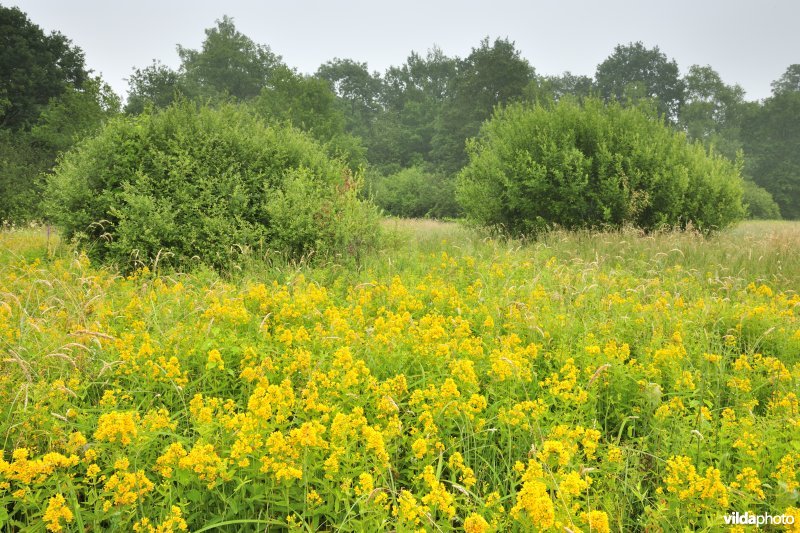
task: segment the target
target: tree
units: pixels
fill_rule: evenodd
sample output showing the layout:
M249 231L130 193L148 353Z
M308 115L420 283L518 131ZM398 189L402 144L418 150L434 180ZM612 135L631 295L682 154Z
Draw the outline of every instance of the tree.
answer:
M10 129L0 128L0 225L7 222L20 223L37 218L40 188L38 178L40 174L48 169L52 162L43 157L41 152L30 141L28 132L14 132Z
M433 46L424 57L415 52L411 53L404 64L400 67L390 67L385 76L385 89L383 95L384 102L387 107L397 107L398 102L404 102L408 99L418 99L423 96L427 99L434 101L443 101L447 96L456 72L457 64L456 60L445 55L439 47Z
M779 207L770 193L750 180L746 179L743 182L743 202L747 210L747 216L751 219L774 220L782 219Z
M420 166L411 166L391 175L373 175L369 184L375 203L391 215L402 217L431 217L435 218L452 217L459 215L458 206L455 201L454 187L455 181L452 176L445 176L441 173L431 172Z
M48 35L38 26L32 23L19 8L0 6L0 127L14 130L29 129L36 121L41 111L54 97L58 97L69 87L80 88L88 78L83 52L60 33L53 32Z
M791 92L796 92L800 91L800 64L792 64L787 69L782 76L771 84L773 94L778 95Z
M287 67L279 67L273 73L270 86L264 88L253 103L263 116L271 120L286 121L322 140L328 140L336 135L344 133L344 117L337 105L336 98L325 80L300 75Z
M760 106L756 107L744 121L742 134L747 163L746 170L756 183L768 191L777 203L784 218L791 219L800 219L800 140L800 91L787 91L779 84L777 91Z
M41 217L39 206L42 188L41 176L52 168L60 152L69 148L79 139L92 132L108 117L119 110L119 98L97 77L91 77L85 67L83 52L60 33L54 32L47 35L18 9L0 6L0 122L0 221L23 222Z
M576 75L566 70L563 74L556 76L535 76L534 78L525 89L525 98L530 101L545 103L555 102L567 96L574 97L580 99L590 96L594 91L594 82L591 77L583 75Z
M685 90L685 99L680 111L679 123L686 132L690 139L699 140L709 147L713 147L731 160L735 159L737 151L741 149L740 129L744 111L744 90L738 85L729 86L724 83L717 72L709 66L692 65L683 79Z
M346 133L344 115L327 81L316 77L301 75L287 67L278 67L273 73L270 86L262 89L261 93L253 102L253 106L260 115L271 122L287 122L306 132L325 145L331 155L343 158L354 171L367 161L360 139Z
M595 76L595 80L600 94L607 100L614 98L620 101L631 100L635 101L645 98L653 99L656 103L659 112L672 121L676 121L684 96L684 87L679 75L679 71L676 61L667 59L657 46L648 50L641 41L624 45L617 45L612 55L598 65Z
M142 113L147 105L151 105L156 108L164 108L170 105L180 95L187 95L187 91L183 77L180 73L154 60L152 64L142 69L135 69L132 75L127 79L129 88L127 102L125 108L126 113L137 114Z
M268 85L271 74L278 66L282 65L280 56L273 53L268 46L256 44L248 37L237 31L232 18L224 16L222 20L216 20L216 27L205 30L206 37L200 50L194 50L178 45L177 50L182 62L181 70L185 77L189 90L199 95L215 97L228 95L243 100L258 96L262 88Z
M371 74L366 63L361 63L348 59L336 58L320 66L317 71L316 76L327 81L331 89L340 100L345 117L348 131L356 135L367 138L371 133L375 117L380 109L379 99L383 82L377 73Z
M389 68L385 75L381 94L382 112L377 116L375 130L370 143L371 161L385 170L393 166L406 167L431 161L432 140L435 133L435 122L448 96L456 70L456 60L447 56L438 48L434 47L423 56L413 51L402 66Z
M59 154L69 149L82 139L98 131L104 122L119 112L120 99L98 76L84 82L82 89L67 87L64 93L51 99L47 106L43 108L37 121L29 131L13 131L0 128L0 216L0 220L20 222L39 218L45 214L38 209L43 186L44 174L50 171L55 164Z
M39 120L32 128L30 138L38 146L51 152L53 161L58 153L69 149L79 140L99 130L103 123L120 112L121 100L100 77L94 77L85 82L82 90L69 87L59 98L53 98L41 114Z
M433 159L439 168L448 173L453 173L460 169L466 161L465 141L478 133L481 123L490 117L495 107L521 98L526 87L534 75L534 70L515 47L515 43L506 39L497 39L491 44L488 37L481 41L479 47L473 49L468 57L457 62L456 74L436 126L436 133L433 140Z

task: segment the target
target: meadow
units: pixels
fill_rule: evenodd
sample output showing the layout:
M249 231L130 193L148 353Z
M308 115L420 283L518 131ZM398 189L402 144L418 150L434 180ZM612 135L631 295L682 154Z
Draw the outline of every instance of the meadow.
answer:
M692 232L551 232L532 242L493 239L456 225L429 221L386 220L382 248L353 268L253 260L224 276L202 268L189 274L144 269L125 276L95 264L41 229L0 232L0 525L4 530L61 531L384 531L715 531L725 528L724 516L731 512L793 516L800 532L800 223L749 222L708 237Z

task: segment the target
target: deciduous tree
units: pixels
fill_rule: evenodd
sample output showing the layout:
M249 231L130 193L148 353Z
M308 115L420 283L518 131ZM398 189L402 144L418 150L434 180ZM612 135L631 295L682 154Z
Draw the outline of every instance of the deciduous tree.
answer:
M204 96L223 96L227 95L243 100L257 97L262 88L268 85L270 77L274 70L282 64L280 56L272 52L268 46L257 44L236 29L232 18L224 16L222 20L218 20L216 26L205 30L206 37L199 51L178 45L178 53L182 61L181 70L185 76L189 90Z
M168 106L180 95L188 95L182 74L155 60L151 65L140 69L135 68L133 74L127 79L129 87L125 111L130 114L137 114L142 112L148 104L156 108L163 108Z
M763 104L752 111L745 120L743 130L744 148L748 163L748 172L756 183L771 193L777 203L784 218L796 219L800 218L800 132L800 90L791 90L791 79L795 70L793 65L788 69L786 74L773 84L773 96L765 100Z
M449 96L437 122L437 129L433 142L433 159L439 168L450 174L457 171L466 163L465 140L478 134L481 123L491 116L495 106L521 98L526 87L534 75L534 70L515 47L515 43L506 39L496 39L491 43L488 37L483 39L478 47L473 49L468 57L458 61L456 73Z
M607 100L613 98L622 101L649 98L655 101L659 112L671 120L676 120L684 97L684 87L679 75L678 65L674 60L670 60L656 46L651 49L646 48L642 42L616 46L613 53L596 68L595 80L600 94Z
M38 26L32 23L19 8L0 6L0 127L17 130L30 128L36 121L42 109L50 102L51 98L60 96L69 87L81 88L89 75L85 67L83 52L58 31L47 34Z

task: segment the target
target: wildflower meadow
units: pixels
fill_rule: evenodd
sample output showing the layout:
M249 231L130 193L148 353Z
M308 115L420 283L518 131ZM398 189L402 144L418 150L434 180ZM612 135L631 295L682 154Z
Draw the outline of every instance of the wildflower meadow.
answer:
M383 248L352 270L331 264L257 263L223 275L205 269L186 274L141 269L126 276L96 265L43 230L19 230L0 233L0 428L4 453L0 463L0 522L4 530L59 531L467 531L653 531L743 529L724 525L727 512L781 514L800 525L800 293L800 234L796 223L747 223L710 237L688 232L550 233L535 242L496 241L450 223L387 221Z

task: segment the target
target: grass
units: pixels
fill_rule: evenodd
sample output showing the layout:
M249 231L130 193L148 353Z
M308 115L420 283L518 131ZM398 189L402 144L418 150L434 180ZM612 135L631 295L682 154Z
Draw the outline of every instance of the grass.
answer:
M140 272L126 278L95 265L41 229L0 233L0 386L2 457L0 472L0 525L9 528L238 530L246 525L281 530L498 530L622 531L719 530L728 511L798 515L800 460L798 389L800 382L800 223L749 222L707 238L691 232L553 232L531 242L495 240L450 222L385 220L384 246L352 270L333 264L312 266L251 262L224 276L201 270L192 273Z

